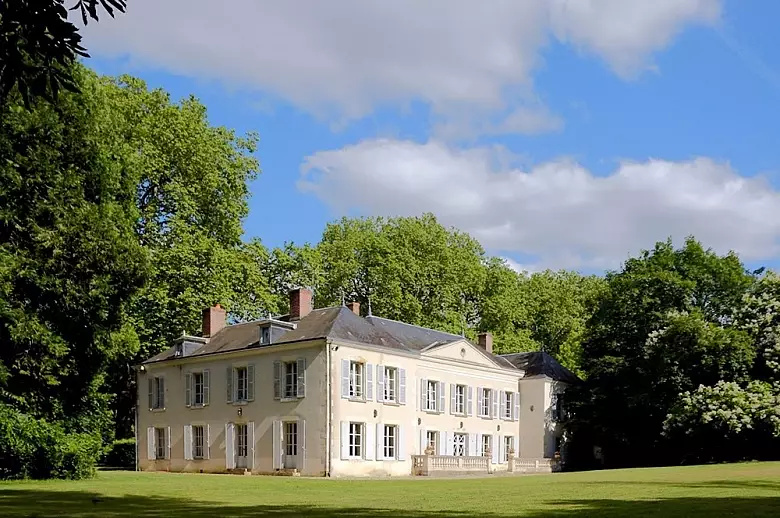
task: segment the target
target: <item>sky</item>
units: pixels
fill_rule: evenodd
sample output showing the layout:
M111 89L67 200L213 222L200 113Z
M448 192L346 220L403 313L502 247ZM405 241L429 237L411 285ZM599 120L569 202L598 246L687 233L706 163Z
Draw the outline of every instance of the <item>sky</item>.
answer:
M326 224L342 216L412 216L431 211L444 224L469 232L493 255L504 257L513 268L530 271L565 268L591 273L617 268L629 257L670 237L678 245L689 234L720 253L736 251L749 267L780 267L780 40L776 28L780 3L772 0L434 0L327 0L270 1L130 0L126 14L92 23L84 30L89 66L104 74L130 73L170 92L175 100L193 94L206 105L211 123L258 133L261 174L253 183L245 237L259 237L267 246L318 241Z

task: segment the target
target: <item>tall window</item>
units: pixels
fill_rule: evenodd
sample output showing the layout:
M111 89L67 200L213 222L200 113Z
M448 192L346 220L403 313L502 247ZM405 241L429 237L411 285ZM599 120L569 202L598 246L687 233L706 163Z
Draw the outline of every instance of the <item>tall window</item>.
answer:
M245 424L238 424L235 426L235 430L237 441L237 457L248 457L248 426Z
M363 429L364 425L361 423L353 423L355 422L349 424L349 457L361 458L363 455Z
M159 376L152 378L152 409L161 409L165 408L164 398L165 388L165 381L164 377Z
M193 457L197 459L203 459L205 456L205 441L204 426L200 425L192 426L193 442Z
M514 437L512 436L505 436L504 439L505 443L504 454L504 461L507 462L509 457L509 453L514 450Z
M192 373L193 401L194 406L203 406L205 401L204 398L204 374L201 372Z
M349 396L353 398L364 398L364 393L363 386L364 380L364 363L353 361L350 362L349 383Z
M491 452L491 440L492 436L490 435L482 435L482 441L480 455L485 456L487 455L490 450Z
M293 398L297 397L298 375L297 362L293 361L291 362L286 362L283 364L284 372L284 398Z
M389 402L397 402L397 390L398 372L396 368L388 367L385 368L384 389L384 401Z
M511 419L513 410L513 392L505 392L504 395L503 410L504 408L504 419Z
M438 432L430 430L426 432L426 449L430 448L435 455L437 452L437 446Z
M437 411L438 393L437 395L438 382L429 380L426 383L427 387L426 394L427 392L426 402L426 406L425 410L432 411Z
M397 427L394 425L384 425L383 444L383 450L384 458L387 459L395 458L397 445Z
M158 459L163 459L167 457L167 446L166 441L167 437L166 428L155 428L155 435L156 457Z
M455 404L454 413L461 414L465 414L466 394L467 389L465 385L455 385Z
M245 367L239 367L235 369L236 385L236 401L248 401L248 369Z
M463 433L453 433L453 456L466 456L466 444L467 434Z
M482 391L482 396L480 402L480 416L487 417L491 415L490 409L491 405L491 399L492 393L491 389L483 388Z
M285 423L285 455L290 456L294 456L298 454L297 446L298 432L297 421L290 421Z

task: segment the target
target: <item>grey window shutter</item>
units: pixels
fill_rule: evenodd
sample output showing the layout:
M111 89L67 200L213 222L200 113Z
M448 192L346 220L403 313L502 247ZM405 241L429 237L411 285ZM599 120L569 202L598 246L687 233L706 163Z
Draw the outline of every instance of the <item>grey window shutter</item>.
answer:
M149 376L148 381L148 406L150 410L154 408L154 378Z
M192 425L184 425L184 437L183 441L184 451L184 460L193 460L193 446Z
M492 405L492 413L491 417L494 418L498 418L499 414L499 402L498 393L494 388L492 391L491 389Z
M250 363L247 367L247 394L248 392L247 401L254 401L255 397L255 365Z
M505 392L503 391L499 391L499 408L498 417L502 419L507 419L508 417L506 414L505 396Z
M384 459L384 427L382 423L376 423L376 459L380 460ZM371 426L368 423L367 426Z
M420 397L418 398L420 402L420 410L424 411L427 410L427 380L424 378L420 380Z
M189 408L192 404L193 399L192 396L192 376L190 373L186 373L184 382L185 388L185 405Z
M398 403L402 405L406 405L406 370L402 368L398 370L399 380L398 379L399 384L398 389Z
M166 442L165 447L166 455L166 459L171 459L171 450L172 446L171 441L171 428L169 425L166 430Z
M373 376L374 366L371 364L366 364L365 368L366 380L366 385L365 398L369 401L373 399ZM380 400L379 398L376 399ZM376 367L379 368L379 366Z
M476 414L481 417L484 416L483 407L484 391L483 387L477 387L477 410Z
M350 372L350 364L349 360L345 359L341 363L341 382L342 388L341 392L342 398L349 398Z
M203 372L203 404L208 405L210 401L210 370L206 368Z
M514 421L518 421L520 416L520 393L516 391L513 395L513 399L514 399L513 403L514 413L513 419Z
M375 458L376 448L376 435L375 437L376 430L374 427L363 423L363 431L365 442L363 446L362 455L365 460L372 460Z
M341 421L340 432L341 459L346 461L349 457L349 422L345 421Z
M204 442L204 456L206 459L210 459L210 424L206 424L204 428L204 435L205 433Z
M249 463L248 463L250 470L254 470L255 466L255 423L251 421L247 424L248 428L248 439L248 447Z
M305 358L298 358L297 361L297 397L301 398L305 397L306 378L305 377L306 366L306 362Z
M225 452L226 469L230 470L235 468L235 452L234 427L234 423L225 423Z
M445 408L445 384L440 381L437 384L437 396L438 394L437 410L439 413L443 413Z
M468 386L467 391L467 397L466 408L467 413L468 417L473 415L473 388L472 386Z
M400 424L396 426L396 459L399 461L407 461L407 456L406 450L407 444L404 426Z
M450 384L450 398L451 402L450 407L450 414L454 414L456 413L457 401L457 394L456 385L454 384Z
M233 385L233 370L232 366L228 366L226 370L226 401L230 404L233 400L233 392L234 394Z
M281 362L277 360L273 362L273 397L277 400L281 399Z
M156 447L155 443L156 437L156 432L154 427L147 427L147 456L149 460L156 460Z
M376 394L376 402L384 402L384 382L385 384L384 375L384 366L380 365L376 365L376 383L377 387Z
M161 408L164 409L166 408L166 397L165 382L165 378L161 376L159 379L159 388L160 394L159 398L161 403Z

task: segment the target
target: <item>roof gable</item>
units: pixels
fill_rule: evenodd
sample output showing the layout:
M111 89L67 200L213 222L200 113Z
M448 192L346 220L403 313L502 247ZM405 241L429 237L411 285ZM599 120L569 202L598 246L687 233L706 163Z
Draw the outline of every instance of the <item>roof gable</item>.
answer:
M467 362L492 367L508 367L503 362L499 363L492 354L487 353L485 350L473 344L464 338L460 339L450 343L432 345L421 352L423 356L435 357Z

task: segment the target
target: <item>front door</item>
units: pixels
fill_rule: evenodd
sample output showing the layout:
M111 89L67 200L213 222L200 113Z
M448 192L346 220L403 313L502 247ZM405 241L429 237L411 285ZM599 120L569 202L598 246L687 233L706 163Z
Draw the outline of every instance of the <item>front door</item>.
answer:
M455 433L453 436L453 456L465 456L466 452L466 434L460 433Z
M284 457L283 462L284 468L289 469L293 469L298 467L297 463L298 453L298 425L297 421L289 421L284 423L283 446Z
M247 468L248 464L247 462L248 458L248 429L246 424L235 424L236 436L236 468Z

